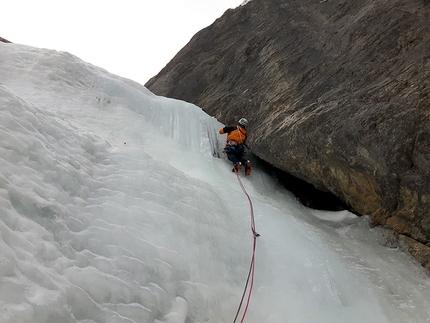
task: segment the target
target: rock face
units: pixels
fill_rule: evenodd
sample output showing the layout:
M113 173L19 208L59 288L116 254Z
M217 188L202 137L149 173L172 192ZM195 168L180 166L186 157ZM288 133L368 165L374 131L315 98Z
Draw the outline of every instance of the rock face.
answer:
M1 37L0 38L0 42L8 43L12 43L11 42Z
M423 265L430 269L430 0L369 0L357 1L335 0L253 0L245 5L228 11L210 26L197 33L160 73L147 82L146 87L156 94L192 102L227 124L235 123L241 116L249 119L248 144L254 153L271 164L314 185L318 189L331 192L360 214L370 216L374 224L382 224L394 229Z

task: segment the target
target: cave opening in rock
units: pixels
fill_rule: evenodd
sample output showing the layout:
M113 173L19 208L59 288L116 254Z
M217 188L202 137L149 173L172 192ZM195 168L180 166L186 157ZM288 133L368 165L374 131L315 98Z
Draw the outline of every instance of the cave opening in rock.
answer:
M259 165L259 168L273 177L286 189L295 195L304 206L315 209L330 211L336 211L347 210L352 211L350 207L333 194L330 192L323 191L318 189L313 185L278 168L254 155L255 163Z

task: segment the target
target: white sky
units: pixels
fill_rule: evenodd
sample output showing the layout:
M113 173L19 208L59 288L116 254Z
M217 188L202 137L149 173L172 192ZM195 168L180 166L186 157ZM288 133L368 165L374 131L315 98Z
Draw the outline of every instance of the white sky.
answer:
M0 36L15 43L69 52L88 62L103 68L115 74L132 79L142 84L158 73L191 38L197 32L210 24L228 9L238 7L244 0L95 0L76 0L72 1L58 0L8 0L1 4Z

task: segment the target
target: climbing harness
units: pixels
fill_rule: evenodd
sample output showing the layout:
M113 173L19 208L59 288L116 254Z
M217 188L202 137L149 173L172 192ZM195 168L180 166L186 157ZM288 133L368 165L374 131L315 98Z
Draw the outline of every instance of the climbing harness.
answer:
M240 179L237 171L235 171L239 184L242 190L247 197L249 202L250 207L251 225L251 230L253 234L253 240L252 257L248 275L243 294L235 317L233 323L235 323L239 315L247 291L248 289L248 293L246 305L244 309L240 323L244 321L250 303L250 299L252 292L254 281L255 264L256 242L258 236L260 236L255 229L255 225L253 208L251 199L244 186Z

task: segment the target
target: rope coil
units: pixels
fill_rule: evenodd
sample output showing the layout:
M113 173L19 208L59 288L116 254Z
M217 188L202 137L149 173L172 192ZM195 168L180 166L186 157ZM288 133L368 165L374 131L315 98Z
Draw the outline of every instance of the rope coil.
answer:
M249 202L250 208L251 225L251 229L253 236L253 243L251 263L250 266L243 294L235 317L233 323L235 323L238 317L243 304L246 294L248 289L248 293L246 305L244 309L240 323L244 321L247 311L249 307L254 281L255 265L255 261L256 245L257 237L260 236L255 229L255 224L253 208L252 202L250 197L242 183L240 179L237 171L235 171L237 179L242 190L247 197Z

